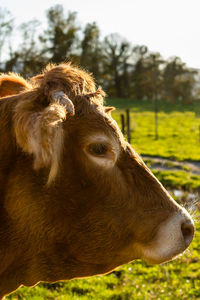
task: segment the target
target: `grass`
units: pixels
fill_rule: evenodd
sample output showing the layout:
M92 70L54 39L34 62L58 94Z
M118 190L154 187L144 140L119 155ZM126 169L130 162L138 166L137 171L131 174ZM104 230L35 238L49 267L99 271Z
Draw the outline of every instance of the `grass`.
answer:
M200 103L196 103L188 105L180 105L182 104L170 105L165 102L160 102L159 106L158 121L158 127L159 139L155 141L154 111L154 106L152 101L147 102L141 101L142 102L136 101L130 99L126 100L118 99L107 99L107 105L113 105L120 108L111 114L120 125L120 114L125 112L125 108L130 108L131 130L131 143L135 149L135 150L144 155L157 156L174 159L181 161L187 160L200 161Z
M130 99L108 99L106 104L112 105L118 108L112 115L120 126L120 114L125 112L126 107L130 109L131 131L131 144L136 151L143 155L158 156L180 161L189 160L196 161L200 161L200 103L196 102L186 105L179 103L173 105L161 100L158 105L159 109L158 118L158 125L159 139L155 141L154 110L154 104L151 100L145 101L138 101ZM186 164L182 171L153 171L156 177L166 186L172 188L181 188L189 190L194 189L200 189L200 176L188 173L189 170ZM146 163L150 166L152 163L152 159L146 159ZM167 166L173 168L173 162L167 162Z
M153 170L154 175L167 187L174 188L178 189L179 188L187 190L192 190L199 189L200 187L200 176L198 175L194 175L190 173L188 173L184 171L161 171Z

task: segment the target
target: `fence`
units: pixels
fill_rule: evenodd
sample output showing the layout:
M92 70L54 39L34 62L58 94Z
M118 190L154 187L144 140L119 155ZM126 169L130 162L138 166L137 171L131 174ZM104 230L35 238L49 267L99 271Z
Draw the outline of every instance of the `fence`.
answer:
M128 143L131 143L130 125L130 110L128 109L126 109L125 114L126 115L122 114L120 115L121 121L121 128L122 132L127 138Z

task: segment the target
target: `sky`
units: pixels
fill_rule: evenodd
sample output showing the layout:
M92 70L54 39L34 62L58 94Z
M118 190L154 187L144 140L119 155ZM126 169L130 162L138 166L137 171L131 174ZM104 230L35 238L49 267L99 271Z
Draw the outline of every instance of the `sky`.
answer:
M129 41L134 45L138 44L148 46L149 50L159 52L166 59L172 56L178 56L190 67L200 69L200 0L125 0L121 1L115 0L62 0L58 1L52 0L0 0L0 8L7 8L15 19L15 24L18 25L36 18L44 24L46 18L45 13L48 8L57 4L62 4L66 13L69 11L76 11L78 14L78 19L81 26L85 26L87 23L96 21L101 31L102 37L111 33L118 33Z

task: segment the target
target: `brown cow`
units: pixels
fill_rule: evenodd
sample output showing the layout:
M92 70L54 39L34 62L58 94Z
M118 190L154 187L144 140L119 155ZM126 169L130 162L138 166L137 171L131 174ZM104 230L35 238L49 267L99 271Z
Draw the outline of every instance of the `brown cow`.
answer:
M56 66L48 66L42 74L34 78L32 84L20 81L19 85L25 86L15 90L18 94L0 99L1 124L0 167L1 214L0 223L0 298L16 289L21 285L32 286L41 281L52 282L106 273L125 263L140 258L149 263L159 264L172 259L185 250L192 241L194 230L193 222L188 213L175 202L146 166L142 160L124 139L116 123L109 114L110 108L103 106L104 93L100 90L96 90L92 77L87 73L69 64L63 64ZM15 75L10 75L15 83ZM7 81L12 82L7 76Z

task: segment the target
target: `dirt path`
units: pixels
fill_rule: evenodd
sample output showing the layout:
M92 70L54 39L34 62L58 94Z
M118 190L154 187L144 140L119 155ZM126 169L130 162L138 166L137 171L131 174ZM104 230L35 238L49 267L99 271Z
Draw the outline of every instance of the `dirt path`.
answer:
M192 161L182 161L184 162L175 161L168 159L154 156L150 156L144 155L142 157L147 164L148 165L150 165L150 168L162 171L163 170L178 171L183 170L181 171L189 172L193 174L200 175L200 162Z

